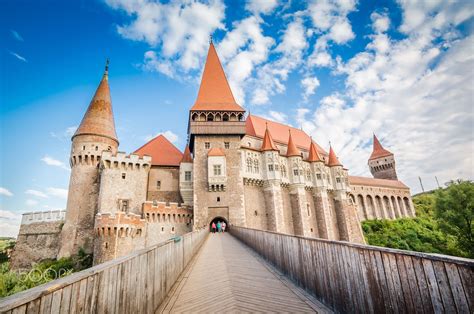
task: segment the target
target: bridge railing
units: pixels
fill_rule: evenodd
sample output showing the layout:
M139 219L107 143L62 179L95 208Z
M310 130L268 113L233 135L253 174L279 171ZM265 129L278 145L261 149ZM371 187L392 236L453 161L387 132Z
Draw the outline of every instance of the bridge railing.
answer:
M0 313L125 313L154 313L164 299L179 276L193 256L201 246L209 232L206 228L189 233L182 236L107 262L68 276L16 294L0 300Z
M429 254L334 241L301 237L233 226L229 232L252 248L286 275L336 312L347 313L474 313L474 260L453 257L435 254Z

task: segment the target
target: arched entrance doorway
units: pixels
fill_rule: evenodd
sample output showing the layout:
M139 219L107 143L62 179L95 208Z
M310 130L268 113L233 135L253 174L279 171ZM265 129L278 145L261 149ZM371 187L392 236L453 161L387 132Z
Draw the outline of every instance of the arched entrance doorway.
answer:
M211 227L213 223L215 223L217 227L218 222L225 222L226 226L225 231L227 232L229 228L229 224L227 220L227 219L224 218L220 216L218 216L214 218L209 222L209 229L211 233L212 231L212 227Z

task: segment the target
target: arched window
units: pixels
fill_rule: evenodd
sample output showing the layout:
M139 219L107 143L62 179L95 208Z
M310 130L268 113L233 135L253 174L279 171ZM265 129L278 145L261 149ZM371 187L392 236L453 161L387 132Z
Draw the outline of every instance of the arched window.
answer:
M285 165L282 164L280 167L281 171L281 175L286 178L287 176L286 168Z
M258 160L254 160L254 169L255 173L259 173L259 164Z
M247 168L247 172L252 173L252 160L249 156L249 158L247 158L246 164Z

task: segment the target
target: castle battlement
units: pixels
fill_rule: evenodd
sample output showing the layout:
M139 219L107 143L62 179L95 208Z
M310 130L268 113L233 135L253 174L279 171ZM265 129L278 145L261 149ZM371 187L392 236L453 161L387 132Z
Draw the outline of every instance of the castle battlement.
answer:
M128 155L124 152L118 152L114 154L108 151L104 151L102 154L102 166L109 169L113 168L127 170L133 170L146 169L151 166L152 157L146 155L142 157L138 155L134 154L130 154Z
M35 223L52 222L56 222L63 221L65 220L66 212L65 210L52 210L48 211L44 211L32 212L24 213L22 216L21 224L24 225Z
M100 213L96 215L95 222L95 229L98 236L114 236L125 237L129 236L133 237L137 236L141 236L146 223L145 219L141 219L141 215L130 213L119 212L114 214L110 213Z
M148 222L161 222L184 223L190 223L193 217L193 212L191 208L187 206L181 206L177 203L170 202L168 206L166 202L145 202L143 205L143 214Z

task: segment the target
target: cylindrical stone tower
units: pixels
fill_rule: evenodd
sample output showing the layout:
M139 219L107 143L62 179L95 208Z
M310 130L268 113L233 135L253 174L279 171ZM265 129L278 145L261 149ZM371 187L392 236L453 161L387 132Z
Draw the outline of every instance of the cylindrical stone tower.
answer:
M88 253L93 252L94 223L99 193L99 164L102 151L110 151L115 155L119 144L115 129L108 79L108 61L101 81L80 125L72 138L72 144L70 158L71 171L67 204L66 220L61 232L61 245L58 257L66 257L76 254L81 247Z

